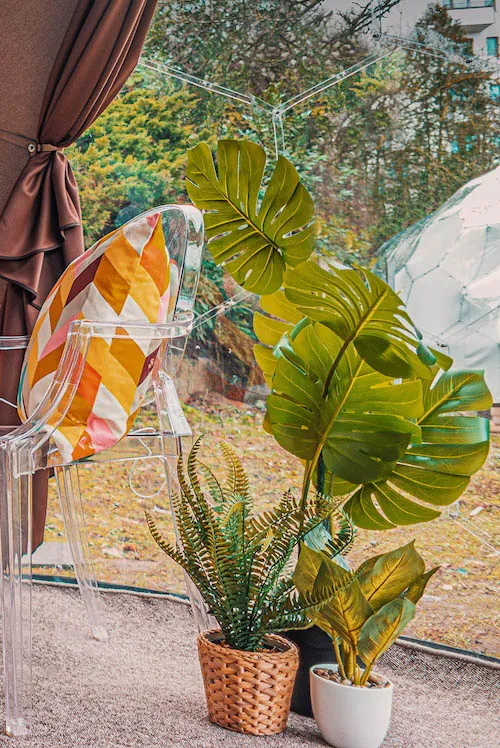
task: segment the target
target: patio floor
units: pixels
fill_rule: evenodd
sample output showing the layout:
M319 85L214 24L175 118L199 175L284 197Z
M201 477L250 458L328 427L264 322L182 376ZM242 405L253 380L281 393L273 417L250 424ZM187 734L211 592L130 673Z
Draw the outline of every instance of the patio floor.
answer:
M274 745L278 748L324 745L312 720L292 715L286 733L272 738L251 738L226 731L208 723L195 644L195 629L188 606L170 600L117 593L102 594L112 637L107 645L90 639L79 594L73 590L37 585L34 591L34 738L21 744L36 748L135 748L177 745L192 748ZM393 648L379 669L392 678L396 686L392 727L383 748L491 748L495 743L495 688L498 696L499 671L482 666L410 650L398 646ZM12 740L0 738L0 745L13 745Z

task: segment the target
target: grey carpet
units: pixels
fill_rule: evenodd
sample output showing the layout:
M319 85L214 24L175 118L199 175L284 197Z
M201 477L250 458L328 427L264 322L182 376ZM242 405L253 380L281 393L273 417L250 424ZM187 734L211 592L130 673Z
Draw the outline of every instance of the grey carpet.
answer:
M189 608L181 603L114 593L104 594L103 598L112 635L108 645L90 639L81 602L76 591L38 585L34 591L34 738L20 743L31 748L149 748L175 745L190 748L231 748L235 746L275 746L281 748L324 745L312 720L292 715L286 733L272 738L252 738L229 732L208 723L195 645L195 631ZM383 748L491 748L496 744L494 692L498 685L498 671L394 647L380 669L394 680L396 688L392 726ZM10 738L0 738L0 745L14 745Z

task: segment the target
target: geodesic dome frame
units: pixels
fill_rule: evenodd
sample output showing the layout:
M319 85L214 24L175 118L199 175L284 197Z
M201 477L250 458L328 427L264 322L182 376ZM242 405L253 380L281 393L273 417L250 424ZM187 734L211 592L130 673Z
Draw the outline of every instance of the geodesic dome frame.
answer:
M464 185L438 210L382 246L377 267L406 303L410 315L428 343L443 350L453 357L457 366L475 369L483 369L495 402L500 402L500 166L496 169Z

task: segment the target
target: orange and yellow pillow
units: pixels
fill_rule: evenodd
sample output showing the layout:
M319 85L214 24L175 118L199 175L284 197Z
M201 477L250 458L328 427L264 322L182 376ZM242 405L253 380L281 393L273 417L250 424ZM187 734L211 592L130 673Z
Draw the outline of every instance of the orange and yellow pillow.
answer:
M78 389L64 418L55 416L49 426L54 427L53 438L64 460L69 461L87 457L111 446L129 432L150 382L158 356L159 343L128 336L122 326L135 322L161 323L166 321L169 311L170 281L176 274L172 272L162 228L161 214L157 213L134 220L102 239L69 266L50 293L41 310L26 354L19 387L18 408L21 417L24 421L34 413L53 381L63 352L70 324L74 319L116 323L116 333L126 334L126 338L92 337Z

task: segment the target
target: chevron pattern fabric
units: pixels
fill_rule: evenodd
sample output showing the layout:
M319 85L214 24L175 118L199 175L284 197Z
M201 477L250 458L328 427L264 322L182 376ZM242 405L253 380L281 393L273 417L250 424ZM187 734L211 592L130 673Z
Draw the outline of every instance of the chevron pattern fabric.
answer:
M87 457L110 447L129 432L159 361L159 341L136 340L122 328L128 323L146 322L155 324L165 322L172 304L170 284L179 274L171 266L163 232L161 214L157 213L133 221L102 239L69 266L52 290L42 308L26 353L18 394L18 411L23 421L29 418L43 399L54 379L64 348L70 324L74 319L116 323L116 332L126 337L91 337L82 377L68 411L63 417L56 415L48 425L53 431L53 438L65 462Z

